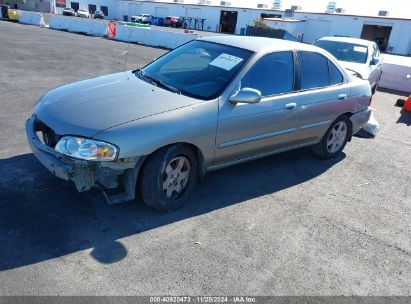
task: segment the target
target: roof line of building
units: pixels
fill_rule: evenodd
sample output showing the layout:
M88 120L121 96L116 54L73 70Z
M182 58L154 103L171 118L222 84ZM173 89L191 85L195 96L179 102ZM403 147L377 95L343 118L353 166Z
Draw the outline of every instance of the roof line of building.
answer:
M149 3L160 3L172 5L192 6L207 7L212 7L224 9L229 11L231 9L252 10L263 11L267 11L279 13L284 13L286 10L280 10L269 8L254 8L246 7L210 5L204 4L191 4L187 3L169 2L162 1L144 0L121 0L126 1L142 3L146 2ZM346 14L336 13L334 14L318 12L304 11L296 11L296 13L307 14L316 14L334 16L356 17L371 18L379 19L411 21L411 18L390 17L388 16L370 16L364 15Z
M317 12L301 11L297 11L297 13L304 14L315 14L332 16L347 17L355 17L368 18L381 19L396 20L411 21L411 18L390 17L388 16L373 16L363 15L347 14L343 14L337 13L333 14L327 13Z
M253 8L247 7L227 6L216 5L198 4L183 3L173 2L160 1L150 0L121 0L123 1L138 2L138 3L142 2L155 3L160 3L173 5L192 6L208 7L225 8L228 10L233 9L251 10L255 10L262 11L260 10L268 11L272 11L280 13L284 13L284 10L279 10L267 8Z

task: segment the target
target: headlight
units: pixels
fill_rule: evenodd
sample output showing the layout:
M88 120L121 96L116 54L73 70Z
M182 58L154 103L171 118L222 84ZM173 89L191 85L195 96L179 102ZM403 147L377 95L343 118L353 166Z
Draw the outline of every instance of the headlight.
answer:
M84 159L84 160L107 161L111 161L116 159L118 153L118 149L114 146L108 143L103 142L94 140L76 137L69 136L65 136L60 139L55 148L56 151L74 158Z

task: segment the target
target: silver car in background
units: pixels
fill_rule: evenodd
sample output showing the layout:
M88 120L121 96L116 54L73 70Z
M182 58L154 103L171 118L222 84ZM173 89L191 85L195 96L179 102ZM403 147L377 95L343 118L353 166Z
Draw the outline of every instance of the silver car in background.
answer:
M90 14L87 10L81 9L80 8L77 12L77 16L79 17L86 18L90 18Z
M361 78L369 81L373 95L376 91L381 77L383 61L379 48L375 42L361 39L345 37L323 37L315 42L314 45L324 49L331 53L340 63L343 67L355 73Z
M314 46L268 38L225 36L198 39L173 50L141 69L114 74L65 85L50 91L41 98L26 125L28 141L34 154L47 169L60 178L73 181L78 191L85 191L95 187L102 188L109 203L117 203L134 199L137 191L148 206L165 211L181 207L192 195L199 177L207 172L262 157L306 146L312 146L315 153L323 158L331 158L341 153L347 143L369 118L371 94L369 83L356 77L351 77L328 52Z

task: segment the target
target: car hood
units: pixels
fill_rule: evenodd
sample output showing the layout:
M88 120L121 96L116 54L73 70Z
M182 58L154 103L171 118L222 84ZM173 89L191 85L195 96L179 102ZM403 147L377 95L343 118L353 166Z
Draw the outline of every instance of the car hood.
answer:
M349 70L351 72L353 71L359 74L360 77L365 80L368 80L369 76L369 69L368 69L366 64L364 64L349 62L340 61L341 65L345 68Z
M92 137L107 129L124 123L195 104L202 101L164 90L140 79L133 72L124 72L73 83L53 89L43 96L35 108L35 113L40 120L51 128L59 135L78 135L88 137Z

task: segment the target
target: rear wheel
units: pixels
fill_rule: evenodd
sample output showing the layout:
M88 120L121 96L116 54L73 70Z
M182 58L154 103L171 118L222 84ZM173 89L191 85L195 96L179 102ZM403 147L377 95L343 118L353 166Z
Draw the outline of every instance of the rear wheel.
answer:
M352 131L351 126L349 119L346 115L342 115L334 121L322 139L317 145L313 146L313 150L315 154L322 158L332 158L340 154L346 145L350 136Z
M154 208L160 211L170 211L180 208L185 205L193 193L198 179L198 163L196 153L190 147L180 144L164 148L158 151L148 159L142 171L141 188L141 195L146 205Z

